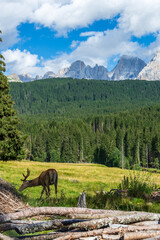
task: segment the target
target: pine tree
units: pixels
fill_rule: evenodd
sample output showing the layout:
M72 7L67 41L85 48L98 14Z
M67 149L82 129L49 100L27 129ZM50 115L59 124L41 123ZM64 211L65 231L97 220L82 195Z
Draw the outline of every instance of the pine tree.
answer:
M24 151L23 147L24 139L21 134L18 130L17 127L18 123L18 119L16 116L16 112L13 107L13 103L9 94L9 86L8 81L6 76L4 76L3 72L5 72L5 67L4 58L0 53L0 160L6 161L9 160L13 160L22 159L24 156ZM1 37L0 39L0 43L2 41Z

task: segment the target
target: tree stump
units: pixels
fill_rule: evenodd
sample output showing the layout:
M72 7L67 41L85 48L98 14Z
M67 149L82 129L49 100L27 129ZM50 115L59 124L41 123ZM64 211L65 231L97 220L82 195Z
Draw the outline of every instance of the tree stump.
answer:
M87 208L86 201L86 194L84 190L83 193L82 192L79 196L77 207L83 208Z

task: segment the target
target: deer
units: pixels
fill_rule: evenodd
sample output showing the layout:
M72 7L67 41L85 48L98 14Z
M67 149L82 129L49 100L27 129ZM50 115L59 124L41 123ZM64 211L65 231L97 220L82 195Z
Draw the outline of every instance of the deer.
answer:
M21 179L23 182L19 189L20 192L29 187L42 186L43 188L41 194L40 199L42 199L42 196L45 190L46 194L46 195L49 199L50 193L50 188L49 186L54 184L55 188L56 202L57 204L57 191L58 175L57 171L54 169L49 169L45 171L44 171L36 178L32 180L27 180L30 174L30 170L28 168L27 170L27 174L26 176L23 172L24 179Z

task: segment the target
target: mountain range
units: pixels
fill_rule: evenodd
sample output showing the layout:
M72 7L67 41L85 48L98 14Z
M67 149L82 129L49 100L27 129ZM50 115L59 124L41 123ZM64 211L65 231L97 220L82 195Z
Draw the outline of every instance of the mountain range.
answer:
M64 68L59 70L58 74L53 73L55 72L50 71L46 72L43 77L38 75L34 78L30 75L28 73L20 74L21 75L12 74L8 76L8 81L13 82L27 82L36 80L40 79L55 78L61 77L60 78L86 79L107 80L122 80L129 79L152 80L160 80L160 52L157 52L153 59L146 65L144 61L137 57L129 56L125 55L121 56L117 64L113 70L109 72L107 68L106 67L97 65L97 64L93 67L87 65L82 61L78 60L72 63L69 68Z

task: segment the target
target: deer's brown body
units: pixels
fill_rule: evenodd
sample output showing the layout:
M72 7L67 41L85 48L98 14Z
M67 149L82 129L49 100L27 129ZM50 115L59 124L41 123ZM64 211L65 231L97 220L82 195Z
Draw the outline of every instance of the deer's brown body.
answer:
M41 185L43 188L41 193L41 197L40 197L41 199L44 192L45 191L48 198L50 195L50 188L49 186L54 184L55 188L56 200L57 202L57 191L58 175L56 170L54 169L49 169L45 171L44 171L36 178L32 180L26 180L30 174L30 172L28 168L27 170L27 174L26 176L23 174L24 177L23 182L20 188L19 187L19 191L22 191L28 187L32 187L39 186Z

